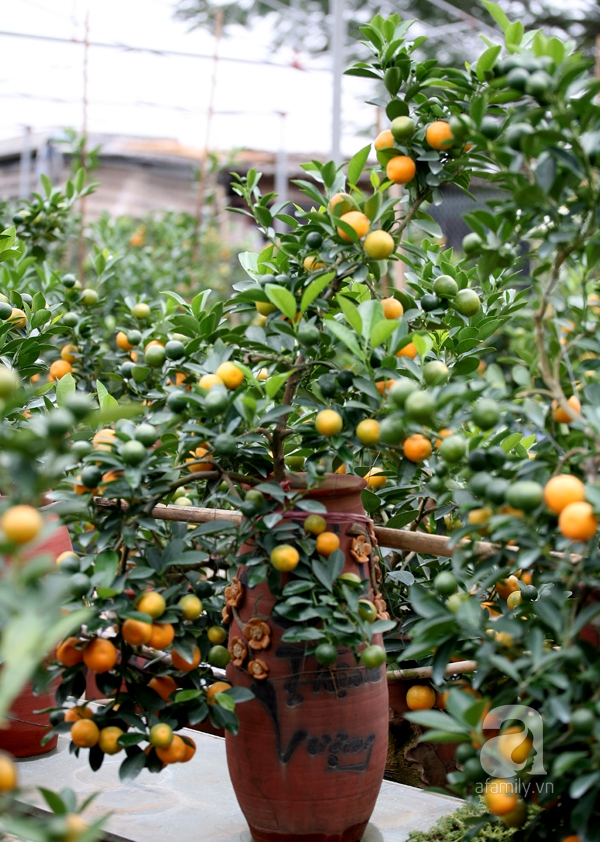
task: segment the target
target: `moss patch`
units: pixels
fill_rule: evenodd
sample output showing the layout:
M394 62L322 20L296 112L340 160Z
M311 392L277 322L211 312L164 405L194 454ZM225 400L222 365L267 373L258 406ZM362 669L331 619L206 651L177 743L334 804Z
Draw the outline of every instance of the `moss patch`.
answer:
M408 838L408 842L463 842L472 826L466 821L483 815L485 811L483 807L470 804L465 804L454 813L441 818L428 832L413 831ZM501 823L489 823L472 838L472 842L505 842L512 839L517 829L506 828Z

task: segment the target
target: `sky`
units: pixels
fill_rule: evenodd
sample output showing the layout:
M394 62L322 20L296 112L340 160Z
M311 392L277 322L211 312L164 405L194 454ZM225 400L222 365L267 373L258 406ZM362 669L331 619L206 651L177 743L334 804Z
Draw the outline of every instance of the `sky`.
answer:
M50 131L69 126L81 131L83 116L83 45L58 43L6 35L12 33L84 40L86 16L89 16L89 41L148 48L156 53L90 47L88 54L88 132L176 139L186 146L205 147L215 39L211 33L199 30L189 31L189 23L173 19L173 3L169 0L11 0L2 4L0 23L0 140L21 136L26 125L34 131ZM292 152L327 154L331 147L332 80L328 56L297 55L284 48L274 55L270 47L270 23L263 22L249 30L239 30L220 42L215 94L215 111L208 138L209 149L226 150L242 147L275 151L281 146ZM375 124L375 109L362 103L373 94L368 81L348 76L343 81L343 122L342 153L349 157L367 142L357 134ZM192 58L160 55L161 49L193 53ZM230 61L226 58L247 59L249 63ZM303 70L292 67L292 61L301 63Z

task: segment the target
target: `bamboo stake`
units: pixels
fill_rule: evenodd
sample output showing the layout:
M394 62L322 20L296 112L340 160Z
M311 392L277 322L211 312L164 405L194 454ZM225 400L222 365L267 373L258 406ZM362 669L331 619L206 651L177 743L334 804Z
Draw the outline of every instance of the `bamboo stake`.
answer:
M374 530L380 546L387 548L438 556L451 557L457 548L471 546L478 555L486 556L496 552L501 548L489 542L471 542L466 539L458 542L455 546L450 546L450 537L383 527L375 525ZM194 523L203 523L215 520L228 521L238 525L242 519L241 512L234 510L215 509L159 504L151 511L153 519ZM96 504L101 507L114 507L118 505L118 501L102 498L96 498ZM121 508L126 509L127 505L121 501ZM510 551L518 551L518 547L511 547Z
M388 684L408 680L415 680L432 678L433 666L415 668L387 671L387 678ZM467 661L461 661L448 664L444 672L445 677L457 674L462 674L474 672L478 666L476 661L469 660Z

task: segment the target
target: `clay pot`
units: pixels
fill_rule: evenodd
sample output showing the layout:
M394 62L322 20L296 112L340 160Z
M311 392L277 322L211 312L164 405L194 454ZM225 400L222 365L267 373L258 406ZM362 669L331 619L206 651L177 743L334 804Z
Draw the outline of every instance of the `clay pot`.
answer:
M246 589L244 601L237 609L242 628L233 618L229 637L243 637L243 626L257 614L268 623L271 633L270 646L249 656L240 668L230 664L226 674L231 684L252 689L256 698L235 708L241 722L238 736L226 733L227 760L233 787L255 842L356 842L361 839L376 802L385 769L388 733L388 697L385 667L369 670L356 664L352 652L340 650L337 663L331 669L320 666L315 658L304 655L308 644L282 642L285 624L270 612L275 601L266 584ZM364 515L360 494L366 483L359 478L333 474L310 497L322 500L328 508L328 529L337 533L346 557L344 572L358 573L363 579L370 578L370 563L358 564L349 553L353 537L347 533L352 527L369 531L372 522ZM257 657L268 665L268 678L261 680L253 678L246 669L250 658ZM299 511L288 516L301 523L307 515ZM244 584L245 572L242 567L237 575Z
M16 757L30 757L44 754L54 749L57 744L57 734L42 747L41 740L50 727L48 714L37 714L33 712L55 706L55 687L34 696L31 684L26 686L13 703L7 716L8 727L0 730L0 749L8 752ZM51 555L55 560L62 553L73 549L67 528L61 525L48 539L37 545L26 556L31 557L43 554ZM53 521L57 519L55 515L46 514L46 518Z
M14 701L7 715L8 727L0 730L0 750L5 751L16 757L31 757L44 754L56 748L59 735L54 735L45 745L41 746L41 741L45 734L50 728L49 715L34 712L55 706L55 687L37 695L33 694L32 686L28 684Z

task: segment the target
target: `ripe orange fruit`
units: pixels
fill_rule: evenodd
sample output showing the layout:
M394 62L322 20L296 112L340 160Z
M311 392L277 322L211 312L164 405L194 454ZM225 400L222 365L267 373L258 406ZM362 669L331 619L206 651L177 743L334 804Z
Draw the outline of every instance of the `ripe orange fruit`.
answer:
M561 841L563 842L582 842L581 838L577 835L571 835L567 837L566 837Z
M159 593L155 591L148 591L141 596L136 606L137 610L143 613L149 614L152 618L156 620L163 614L166 609L166 603L164 597Z
M401 302L392 297L381 300L381 302L385 318L391 320L400 318L403 314L404 311Z
M98 743L100 733L97 725L92 720L86 719L79 719L72 724L70 735L73 742L77 747L90 748L94 746Z
M518 726L511 726L502 733L499 747L500 753L506 760L511 761L517 764L521 764L526 761L533 747L533 741L527 736L527 732Z
M56 653L57 660L65 667L71 667L83 662L83 649L76 648L76 644L81 642L77 637L69 637L59 644Z
M397 184L405 184L410 182L416 176L416 165L414 160L408 156L400 155L389 160L386 167L386 175L389 180Z
M419 462L429 458L432 452L432 446L430 440L421 434L413 434L406 439L403 447L405 457L413 462Z
M592 538L596 534L598 527L598 522L590 504L586 502L574 502L567 505L561 512L559 516L558 526L560 531L563 536L576 541L586 541Z
M65 551L60 554L56 559L56 563L59 568L61 564L68 559L72 559L78 563L79 563L79 556L73 551Z
M116 442L116 436L115 431L109 428L103 428L94 435L92 442L94 448L101 451L110 452L111 448Z
M414 360L418 353L416 346L412 341L402 348L397 352L396 356L401 357L408 357Z
M0 793L8 792L17 788L18 782L18 777L16 765L9 755L2 752L0 754Z
M171 726L166 723L158 723L151 728L149 734L149 743L155 747L163 749L167 748L171 745L174 736Z
M385 260L395 251L395 242L393 238L388 232L381 230L377 230L369 233L365 239L364 244L364 248L367 255L371 258L377 260Z
M319 535L325 531L327 527L326 520L320 515L313 514L308 516L305 521L304 524L305 531L314 535Z
M44 525L44 521L42 516L38 510L28 505L17 505L11 507L4 512L0 518L0 528L8 540L15 544L25 544L35 539L42 532Z
M12 313L8 321L13 328L17 329L24 328L27 323L27 319L24 311L18 308L13 308Z
M118 348L124 351L130 351L135 347L129 341L125 332L119 331L116 336L116 344Z
M378 467L372 467L364 477L367 483L367 487L373 489L378 489L384 487L387 481L387 477L383 473L383 469Z
M380 429L380 423L374 419L365 419L359 423L356 429L356 436L362 444L369 445L375 444L379 441Z
M421 685L413 685L408 689L406 696L406 703L410 710L427 710L434 707L436 700L436 694L432 687Z
M100 730L98 742L99 747L105 754L114 755L125 749L122 746L118 744L118 739L122 736L124 732L121 728L114 726L108 726Z
M50 367L49 372L48 379L52 381L60 379L68 373L72 373L73 369L71 363L61 359L53 362Z
M185 744L179 735L174 735L171 744L166 748L156 748L156 754L163 763L173 763L182 762L186 753L185 748Z
M214 701L214 696L220 693L227 691L231 686L228 682L222 681L218 681L214 683L207 689L206 696L207 703L212 706L215 702Z
M363 213L359 211L350 211L341 216L340 220L350 226L356 233L359 239L362 239L368 233L370 226L370 222L367 216ZM340 237L344 240L350 242L352 238L344 231L338 227L337 232Z
M317 536L316 549L318 553L326 557L328 557L336 550L340 548L340 541L338 537L335 533L326 531Z
M83 659L86 666L92 671L99 674L109 671L114 667L118 659L118 651L114 645L108 640L100 638L95 638L87 644L84 650Z
M89 830L89 826L83 819L81 815L77 814L68 814L65 818L67 829L66 835L62 837L62 842L76 842Z
M552 405L552 412L554 420L558 423L570 424L575 419L569 415L555 400ZM580 414L581 408L581 403L576 395L573 395L568 398L567 402L575 414Z
M283 544L274 548L270 554L270 562L278 571L287 572L294 570L299 563L300 557L298 552L295 547L287 544Z
M147 644L150 640L152 633L152 624L133 619L126 619L122 626L121 632L125 642L133 646L139 646Z
M188 464L188 470L193 473L200 472L212 471L215 467L210 454L207 459L211 461L199 462L196 464ZM205 447L198 447L196 450L192 451L190 457L186 459L186 463L193 463L210 453Z
M496 584L496 588L498 595L502 598L507 599L510 594L519 590L520 589L519 582L516 576L512 575L507 578L499 580Z
M445 121L435 121L428 126L425 138L428 144L434 149L441 151L446 150L451 146L454 139L449 123Z
M65 712L65 722L74 722L83 719L93 719L93 711L88 706L75 706Z
M383 395L389 391L392 387L396 381L394 379L390 379L386 381L381 380L376 382L376 387L379 393Z
M152 648L162 650L167 648L173 641L175 636L175 632L173 626L169 623L163 623L161 624L153 624L151 627L151 634L147 644Z
M318 433L327 437L331 437L340 433L343 427L343 421L341 416L334 410L327 409L319 412L315 419L315 426Z
M518 795L514 791L511 781L500 779L493 779L486 784L484 798L486 806L490 813L501 816L514 810L518 801Z
M325 267L325 263L312 254L304 258L303 263L304 268L309 271L316 271L320 269Z
M228 390L233 390L239 387L242 383L244 379L244 374L238 366L231 362L224 362L218 366L217 371L215 376L219 377Z
M221 644L225 641L227 637L227 633L225 629L221 626L216 625L210 627L207 631L207 636L209 640L213 645L217 645Z
M78 349L76 345L70 343L62 347L60 354L61 359L69 363L75 362L77 358L76 355L78 353Z
M216 374L209 373L201 376L198 385L202 388L209 390L214 386L225 386L224 382L221 377Z
M345 193L337 193L329 200L329 211L333 214L337 206L340 205L336 214L338 217L352 210L353 206L353 201L350 195Z
M175 681L171 676L155 676L149 681L148 686L152 689L166 702L171 701L170 696L177 690L178 686Z
M201 600L193 594L187 594L180 599L178 604L182 611L184 619L192 621L198 618L202 612L203 608Z
M197 668L200 662L200 651L198 647L194 645L193 650L192 662L188 661L175 650L171 652L172 661L174 668L184 672L190 672L196 668Z
M507 599L507 605L510 610L514 610L518 605L522 604L523 600L520 589L511 593L510 593Z
M185 748L185 753L184 757L182 761L180 761L184 763L190 761L196 753L196 744L194 740L188 737L184 740Z
M557 515L569 504L575 502L581 502L585 500L585 488L582 482L576 477L569 474L563 474L552 477L544 487L544 500L548 508Z
M394 147L395 143L394 137L390 129L380 132L374 142L375 150L379 150L385 148Z

